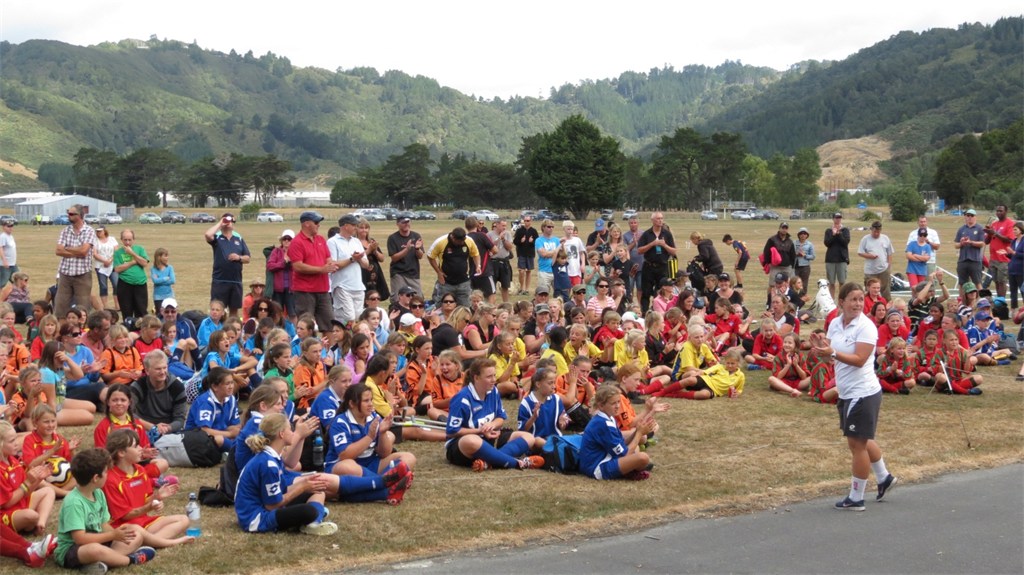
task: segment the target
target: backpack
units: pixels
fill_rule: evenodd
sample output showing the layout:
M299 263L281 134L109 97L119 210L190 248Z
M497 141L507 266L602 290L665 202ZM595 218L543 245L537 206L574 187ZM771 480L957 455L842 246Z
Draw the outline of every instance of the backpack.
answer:
M554 435L548 438L542 450L542 455L545 461L544 468L554 472L566 474L574 474L579 472L579 453L582 442L582 434L574 435Z
M235 450L240 446L236 444L229 450L227 459L221 467L219 481L216 487L202 486L199 491L199 500L203 505L213 507L228 507L233 506L236 486L241 472L237 468L235 458ZM247 448L242 443L241 448Z
M698 292L703 292L706 286L705 275L699 264L695 261L690 261L687 267L687 271L689 275L690 285Z

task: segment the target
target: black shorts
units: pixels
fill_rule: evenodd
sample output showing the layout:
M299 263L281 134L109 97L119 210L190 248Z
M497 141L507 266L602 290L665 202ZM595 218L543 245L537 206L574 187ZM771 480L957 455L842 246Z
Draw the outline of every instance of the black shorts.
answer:
M240 283L216 282L211 282L211 300L215 299L223 302L226 308L233 309L240 309L243 301L242 292L242 286Z
M740 257L735 266L734 270L745 271L748 262L750 258L748 253Z
M513 272L510 263L509 259L494 259L492 262L493 282L504 289L508 289L511 285Z
M448 443L446 447L446 458L448 462L454 465L465 467L471 467L473 463L473 459L463 454L458 446L458 440L462 438L456 438ZM510 439L513 432L511 429L501 429L498 437L491 443L494 447L499 449L505 445Z
M58 563L58 565L66 569L81 569L87 565L82 563L78 556L80 545L76 544L72 544L65 553L63 564ZM109 548L112 544L112 542L101 543Z
M518 256L517 261L517 265L518 269L523 270L533 270L535 267L535 258L531 256Z
M840 417L840 426L845 437L852 437L862 439L874 439L882 400L882 390L870 396L848 399L839 399L837 405Z
M713 399L716 395L714 391L705 381L702 376L697 376L697 383L686 388L690 391L696 391L707 390L711 392L711 396Z
M486 273L478 276L474 275L471 279L471 287L475 290L480 290L486 298L496 293L494 280L489 273Z

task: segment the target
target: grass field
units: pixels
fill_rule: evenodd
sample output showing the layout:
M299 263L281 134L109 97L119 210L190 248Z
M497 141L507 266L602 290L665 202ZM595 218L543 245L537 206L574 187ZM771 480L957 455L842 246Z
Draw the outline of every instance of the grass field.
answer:
M749 373L746 392L739 400L688 401L671 399L671 410L661 418L661 442L649 452L657 467L647 482L601 482L539 471L474 473L446 465L440 445L404 443L400 447L417 454L416 485L399 508L382 505L333 505L331 518L343 526L340 534L325 539L296 535L246 535L238 529L232 510L204 509L202 540L195 545L163 552L142 571L177 573L236 573L317 572L358 567L362 569L419 556L440 555L468 548L541 544L575 537L601 535L673 519L726 515L773 507L826 494L842 495L849 486L849 456L833 408L768 392L765 371ZM979 397L944 396L917 389L909 396L886 396L878 434L890 468L906 482L921 481L940 473L994 466L1021 461L1024 442L1024 392L1014 378L1020 363L1011 366L983 369L985 394ZM183 307L203 309L207 303L211 255L201 236L206 225L133 225L138 243L151 253L160 246L169 249L177 276L176 297ZM729 270L735 255L716 241L726 232L745 241L754 252L777 230L778 222L701 221L668 214L684 262L696 253L683 243L693 229L715 239ZM19 265L32 276L32 293L39 297L52 280L57 262L52 249L60 229L19 225L14 232L19 244ZM285 210L286 224L241 223L238 227L255 255L245 278L263 278L262 247L273 244L283 228L298 229L298 211ZM216 484L217 470L181 470L184 492ZM428 241L457 225L454 219L412 223ZM759 302L766 287L765 276L751 264L744 282ZM930 222L949 243L962 218L936 217ZM899 248L915 225L886 222L884 230ZM818 250L827 221L793 221L791 231L806 225ZM394 222L374 222L371 234L382 242L395 229ZM943 246L938 264L955 270L955 251ZM186 498L181 495L167 503L168 512L182 512ZM326 209L323 233L343 211ZM65 429L90 444L91 429ZM429 287L435 278L425 263L423 285ZM862 280L858 262L853 262L850 278ZM590 233L593 222L580 222L581 233ZM853 244L868 232L853 231ZM506 402L511 418L516 407ZM50 523L56 530L56 513Z

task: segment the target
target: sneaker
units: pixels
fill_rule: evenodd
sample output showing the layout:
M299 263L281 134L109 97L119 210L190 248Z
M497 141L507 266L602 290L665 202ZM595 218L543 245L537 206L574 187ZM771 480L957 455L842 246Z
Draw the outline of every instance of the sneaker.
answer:
M79 570L79 573L86 575L103 575L107 573L109 569L105 563L101 562L97 562L85 566Z
M53 535L47 534L40 540L31 544L27 550L28 560L25 564L33 568L39 568L45 566L46 558L52 553L56 546L56 541Z
M131 563L136 565L143 564L153 559L156 554L156 550L152 547L145 546L141 547L133 553L128 556Z
M906 387L902 387L898 390L898 394L903 395L908 395L910 394L910 390Z
M481 472L490 469L490 466L484 460L480 459L473 460L472 468L474 472Z
M403 461L399 461L398 463L386 471L382 476L383 482L385 487L389 488L410 472L408 465Z
M154 485L157 490L165 486L170 485L178 485L179 481L178 477L174 475L164 475L154 480Z
M1015 381L1024 381L1024 374L1022 374L1016 376Z
M413 473L410 471L409 473L403 476L394 484L388 489L387 499L386 500L389 505L397 506L401 503L412 479Z
M865 510L864 500L854 501L847 497L845 499L835 504L835 509L840 510L861 511Z
M749 371L756 371L764 369L759 365L755 364L748 364L747 369Z
M651 475L649 471L645 470L635 470L626 475L626 478L635 481L641 481L649 479Z
M519 469L538 469L543 468L545 461L543 457L538 455L530 455L519 460Z
M881 501L889 490L894 489L899 479L890 473L885 480L877 484L877 492L876 501Z
M997 365L1002 366L1008 365L1012 362L1008 359L1003 359L1001 360L997 360Z
M304 534L320 536L328 536L337 533L339 529L335 523L327 521L322 521L317 523L312 523L301 527L300 530Z
M979 388L973 388L968 391L968 395L974 395L972 396L982 395L983 391Z

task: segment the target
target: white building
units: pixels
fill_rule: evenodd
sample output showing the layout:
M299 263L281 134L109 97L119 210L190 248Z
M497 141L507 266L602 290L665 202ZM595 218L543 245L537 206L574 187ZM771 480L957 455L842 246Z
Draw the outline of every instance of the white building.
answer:
M95 198L79 195L62 195L28 200L15 205L15 216L18 221L29 222L34 219L37 214L50 217L51 220L65 213L72 206L78 203L86 207L85 213L99 215L105 212L117 212L117 204Z

